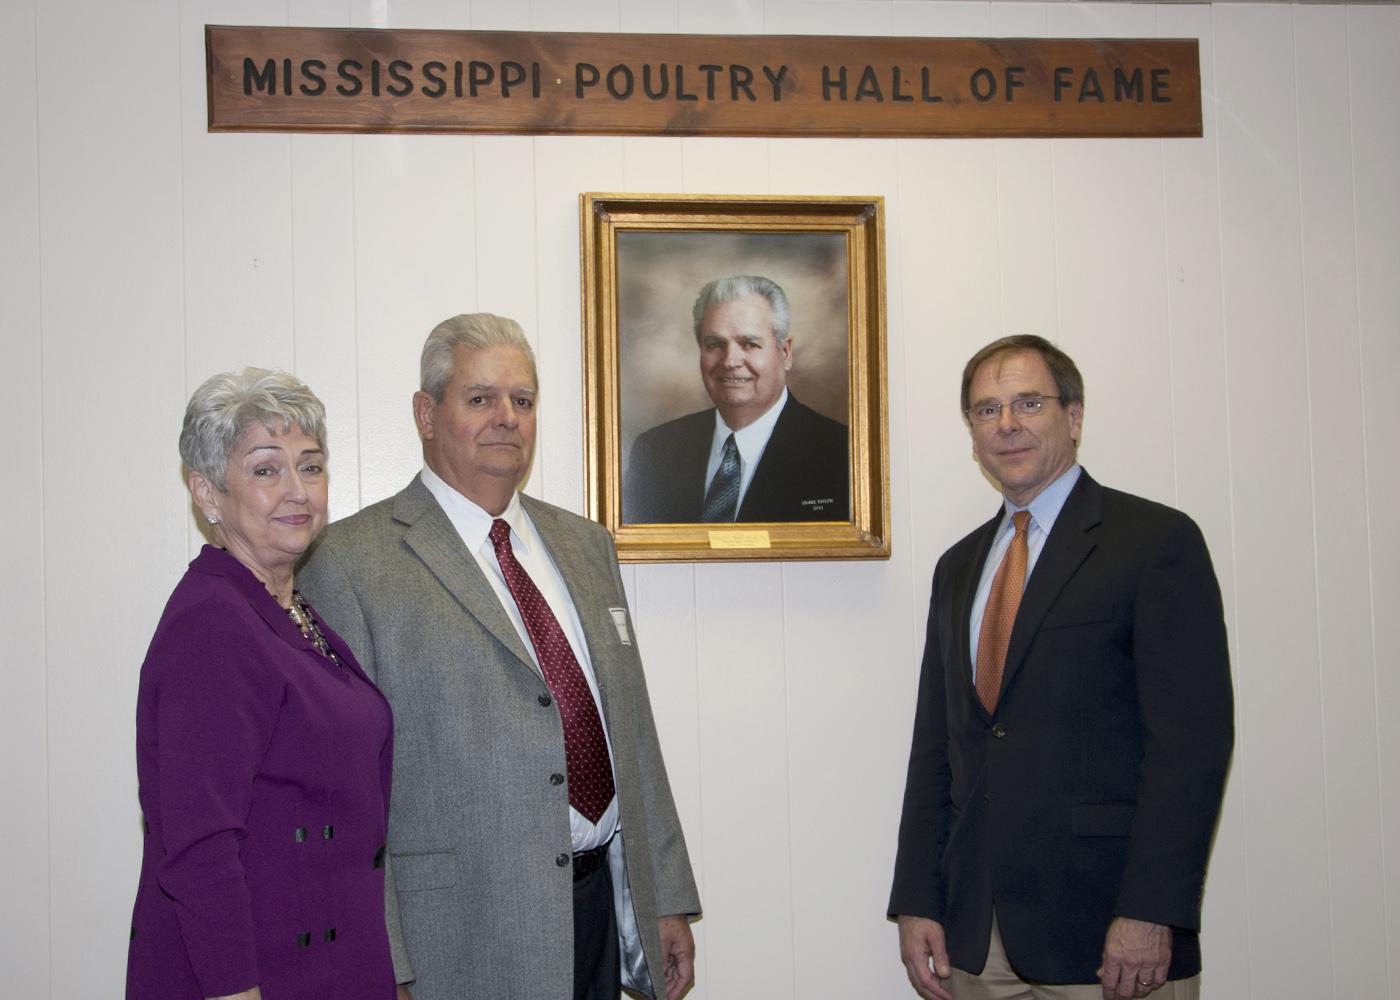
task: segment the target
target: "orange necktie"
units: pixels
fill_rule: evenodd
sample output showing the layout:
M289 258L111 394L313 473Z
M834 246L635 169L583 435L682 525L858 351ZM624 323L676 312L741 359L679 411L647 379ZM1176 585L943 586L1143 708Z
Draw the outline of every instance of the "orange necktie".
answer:
M1030 511L1017 511L1012 516L1015 535L994 577L981 625L976 665L975 686L978 696L989 713L994 712L999 695L1010 637L1022 594L1028 561L1028 530Z

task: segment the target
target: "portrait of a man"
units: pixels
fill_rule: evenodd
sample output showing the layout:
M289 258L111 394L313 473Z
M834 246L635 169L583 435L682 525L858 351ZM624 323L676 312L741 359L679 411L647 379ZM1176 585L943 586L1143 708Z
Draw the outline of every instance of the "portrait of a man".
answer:
M623 425L638 426L638 411L647 411L624 454L622 521L633 524L785 522L844 522L850 519L850 446L846 417L845 282L842 273L811 294L804 310L794 305L782 282L764 273L721 273L682 298L688 306L683 340L673 332L663 340L671 355L664 376L643 378L644 360L634 360L631 375L639 390L632 396L624 361ZM788 255L807 268L788 266L787 282L808 291L829 256L842 266L844 254L800 236L786 238ZM793 314L822 318L826 335L808 346ZM711 246L712 268L736 262L722 249ZM782 260L739 261L782 271ZM660 388L684 371L682 384L674 393ZM645 344L655 352L662 334L654 330ZM839 288L840 312L821 299L834 295ZM716 235L700 237L713 245ZM800 386L795 373L808 376Z

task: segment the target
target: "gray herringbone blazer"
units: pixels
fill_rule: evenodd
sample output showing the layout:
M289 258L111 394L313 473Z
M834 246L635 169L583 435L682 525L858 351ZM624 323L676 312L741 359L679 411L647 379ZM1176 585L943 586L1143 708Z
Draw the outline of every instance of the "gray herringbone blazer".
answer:
M429 491L417 476L402 492L329 527L297 574L298 586L344 640L392 703L396 719L395 771L390 818L389 927L400 982L415 977L414 1000L567 1000L572 994L572 872L567 785L553 785L551 775L565 771L562 726L542 676L480 568ZM614 753L624 846L615 876L625 869L631 913L624 898L619 924L637 928L646 962L633 955L643 993L651 993L648 977L660 988L663 972L657 916L699 913L699 901L658 743L640 659L611 539L600 525L523 495L520 499L564 578L581 619Z

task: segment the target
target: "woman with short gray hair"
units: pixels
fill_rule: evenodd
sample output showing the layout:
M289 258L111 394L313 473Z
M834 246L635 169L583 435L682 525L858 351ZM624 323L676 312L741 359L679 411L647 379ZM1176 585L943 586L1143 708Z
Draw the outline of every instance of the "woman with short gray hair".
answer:
M294 587L293 567L327 523L325 407L304 383L284 372L249 368L213 376L194 391L178 443L189 491L216 544L204 546L170 596L142 667L137 706L137 764L146 838L128 956L127 1000L271 1000L393 1000L396 990L384 917L384 861L392 753L392 718L388 704L343 643Z

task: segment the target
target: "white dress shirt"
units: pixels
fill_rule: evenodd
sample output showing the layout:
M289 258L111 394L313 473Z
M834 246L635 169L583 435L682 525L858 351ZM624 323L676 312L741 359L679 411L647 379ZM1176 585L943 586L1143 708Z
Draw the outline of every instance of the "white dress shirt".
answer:
M707 493L721 464L725 442L731 433L735 436L741 471L740 486L735 508L736 519L757 466L770 439L775 425L788 399L788 392L785 387L779 398L762 416L741 430L732 430L725 422L717 408L715 412L715 426L703 490Z
M982 622L994 577L1016 533L1010 516L1021 509L1032 512L1027 536L1028 558L1023 588L1029 580L1044 543L1081 472L1081 467L1076 463L1035 497L1027 507L1019 507L1005 499L1002 520L998 527L998 533L984 565L969 619L970 651L974 681Z
M580 620L566 584L516 493L500 517L511 526L511 551L544 598L559 623L580 666L600 715L611 761L612 749L596 680ZM503 574L489 535L494 516L455 490L425 465L421 474L422 481L440 505L492 587L525 646L539 665L530 636ZM620 825L616 794L595 825L570 806L572 848L576 852L588 850L608 842Z

